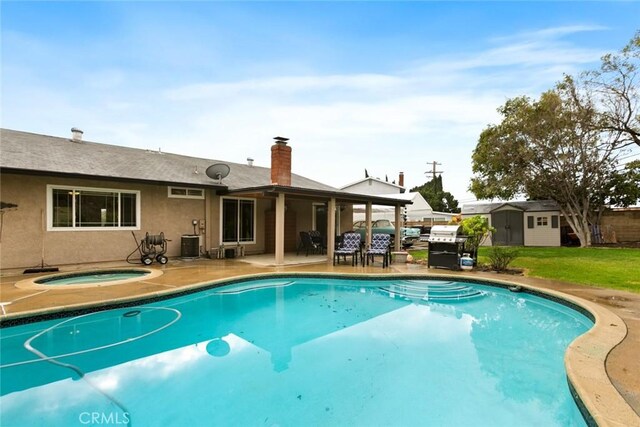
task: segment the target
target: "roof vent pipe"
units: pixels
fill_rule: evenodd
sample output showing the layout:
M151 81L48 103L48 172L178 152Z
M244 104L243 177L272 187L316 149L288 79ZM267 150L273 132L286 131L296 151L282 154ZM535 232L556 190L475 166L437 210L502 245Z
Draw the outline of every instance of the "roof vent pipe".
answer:
M249 157L245 160L247 160L247 165L251 167L253 166L254 159Z
M82 142L83 131L75 127L71 129L72 137L72 141L77 142Z

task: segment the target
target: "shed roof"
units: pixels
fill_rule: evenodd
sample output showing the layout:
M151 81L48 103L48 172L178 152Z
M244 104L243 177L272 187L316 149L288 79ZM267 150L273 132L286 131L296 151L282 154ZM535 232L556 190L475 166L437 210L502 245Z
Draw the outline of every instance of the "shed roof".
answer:
M488 214L501 208L510 206L518 210L535 212L554 211L560 211L559 205L555 201L549 200L535 200L533 201L484 202L472 203L463 205L461 211L462 215L471 214Z

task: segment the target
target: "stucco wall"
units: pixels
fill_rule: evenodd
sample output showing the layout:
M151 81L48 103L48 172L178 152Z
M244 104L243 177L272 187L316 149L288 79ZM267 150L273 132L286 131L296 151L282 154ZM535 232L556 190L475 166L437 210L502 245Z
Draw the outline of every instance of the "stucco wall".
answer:
M45 249L45 263L52 265L57 265L118 260L124 260L135 248L138 242L146 232L157 234L162 231L169 240L167 253L169 257L180 255L180 239L182 234L193 234L192 219L205 219L205 200L182 199L168 198L166 186L116 182L101 180L86 180L54 177L19 175L2 173L2 201L18 204L18 209L4 213L0 258L0 268L22 268L40 264L43 241ZM129 230L72 231L60 230L46 231L42 223L42 215L47 215L46 208L47 188L48 184L129 190L140 190L140 230L134 230L136 242ZM140 259L135 255L134 260Z
M354 220L353 219L354 215L353 210L353 205L343 205L345 208L340 210L340 223L338 226L339 230L337 234L341 234L347 231L353 230L353 224Z
M308 231L313 229L312 220L312 204L310 201L302 200L291 200L287 202L287 209L293 209L296 213L296 227L297 233L301 231Z

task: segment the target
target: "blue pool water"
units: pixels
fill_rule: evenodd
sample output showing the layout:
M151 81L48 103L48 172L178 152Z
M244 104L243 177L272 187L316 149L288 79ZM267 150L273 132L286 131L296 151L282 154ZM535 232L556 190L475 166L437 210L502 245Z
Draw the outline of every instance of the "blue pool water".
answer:
M122 271L106 271L86 272L74 273L70 274L49 276L36 280L35 283L49 285L66 285L89 284L103 283L108 282L142 277L149 274L149 271L141 270L124 270Z
M293 277L244 282L150 304L93 313L81 316L3 328L0 340L1 370L0 424L4 427L33 425L62 426L97 424L149 426L173 425L270 426L448 426L582 426L586 425L570 394L562 359L568 343L591 328L592 322L577 311L538 297L487 286L464 283L409 280L367 281Z

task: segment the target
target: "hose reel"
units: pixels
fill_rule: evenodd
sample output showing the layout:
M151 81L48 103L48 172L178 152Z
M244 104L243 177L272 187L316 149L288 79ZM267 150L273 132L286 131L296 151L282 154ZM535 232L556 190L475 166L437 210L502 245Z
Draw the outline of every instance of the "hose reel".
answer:
M135 253L136 249L139 253L142 264L147 265L151 265L155 259L159 263L164 265L168 262L168 258L164 255L167 251L167 242L170 241L166 239L163 232L157 235L152 235L147 232L144 237L137 246L137 247L127 258L127 262L130 262L129 258ZM132 230L132 234L137 243L137 239Z

